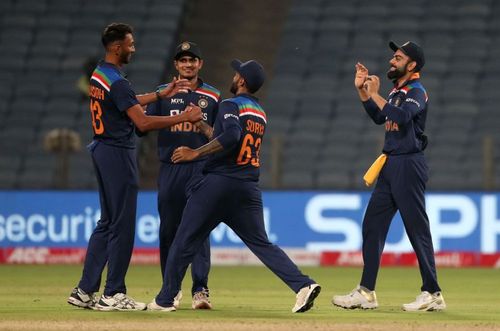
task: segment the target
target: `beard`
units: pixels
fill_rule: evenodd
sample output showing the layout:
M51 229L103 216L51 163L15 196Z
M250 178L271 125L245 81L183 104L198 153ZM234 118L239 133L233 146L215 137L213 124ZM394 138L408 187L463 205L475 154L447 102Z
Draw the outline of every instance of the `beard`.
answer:
M230 88L230 92L233 94L236 94L237 90L237 83L233 81Z
M387 73L387 77L392 80L396 80L400 78L406 74L407 68L407 64L403 67L398 67L400 68L394 67L391 66L391 67ZM395 70L390 70L393 68L395 68Z
M131 52L128 53L124 52L120 54L120 62L126 64L128 64L130 61L132 54Z

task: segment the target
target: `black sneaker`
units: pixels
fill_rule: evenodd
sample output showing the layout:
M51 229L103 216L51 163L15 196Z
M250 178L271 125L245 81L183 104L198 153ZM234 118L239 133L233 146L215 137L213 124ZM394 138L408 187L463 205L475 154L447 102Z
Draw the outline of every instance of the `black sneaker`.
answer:
M70 295L67 300L68 303L75 306L83 308L93 309L94 306L96 302L95 294L93 293L88 294L86 293L78 287L75 287L72 291Z

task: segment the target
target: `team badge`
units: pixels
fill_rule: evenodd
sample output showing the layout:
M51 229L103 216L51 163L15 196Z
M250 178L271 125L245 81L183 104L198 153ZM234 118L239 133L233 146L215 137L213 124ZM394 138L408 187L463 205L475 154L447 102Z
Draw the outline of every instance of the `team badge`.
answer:
M208 105L208 101L205 99L199 99L198 104L199 107L202 108L206 108Z
M393 104L397 107L399 107L401 103L401 98L399 97L395 99Z
M184 52L185 51L190 49L190 44L187 42L185 42L181 44L181 48Z

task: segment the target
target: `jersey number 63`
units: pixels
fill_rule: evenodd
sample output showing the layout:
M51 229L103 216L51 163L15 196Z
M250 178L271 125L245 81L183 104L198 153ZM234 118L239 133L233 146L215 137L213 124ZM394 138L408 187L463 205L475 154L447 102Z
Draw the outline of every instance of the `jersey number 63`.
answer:
M244 138L242 144L239 155L237 159L237 165L245 165L249 163L255 167L260 167L259 155L261 143L261 136L255 139L252 134L247 133Z

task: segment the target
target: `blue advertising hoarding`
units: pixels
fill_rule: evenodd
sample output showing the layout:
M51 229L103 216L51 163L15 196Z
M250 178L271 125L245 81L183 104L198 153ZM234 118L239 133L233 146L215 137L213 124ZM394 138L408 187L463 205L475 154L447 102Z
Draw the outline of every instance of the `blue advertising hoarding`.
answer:
M356 251L361 249L361 223L370 194L366 192L355 192L279 191L281 192L263 192L265 222L269 237L275 243L283 247L301 248L313 251ZM100 215L98 196L97 192L75 191L0 191L0 247L86 247L87 241ZM430 219L435 251L468 251L486 253L500 252L500 215L499 206L500 194L472 193L433 193L426 196L427 210ZM138 200L138 207L135 248L154 248L158 246L158 232L159 220L156 208L156 192L140 192ZM385 252L411 252L411 246L405 234L401 219L398 214L391 225ZM222 223L211 234L212 247L244 247L238 237Z

